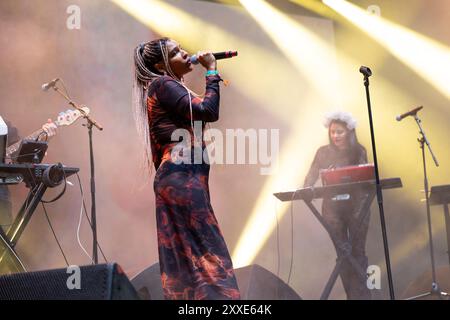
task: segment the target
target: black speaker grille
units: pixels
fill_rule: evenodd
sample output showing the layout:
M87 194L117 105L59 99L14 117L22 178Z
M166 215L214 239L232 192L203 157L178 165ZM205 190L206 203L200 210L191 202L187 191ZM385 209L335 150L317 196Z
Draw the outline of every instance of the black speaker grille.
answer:
M43 271L13 274L0 277L0 300L74 300L78 299L85 300L92 299L96 300L123 299L133 299L137 297L136 293L126 277L117 264L99 264L101 265L83 266L80 267L80 289L69 289L67 282L74 272L68 273L66 268Z

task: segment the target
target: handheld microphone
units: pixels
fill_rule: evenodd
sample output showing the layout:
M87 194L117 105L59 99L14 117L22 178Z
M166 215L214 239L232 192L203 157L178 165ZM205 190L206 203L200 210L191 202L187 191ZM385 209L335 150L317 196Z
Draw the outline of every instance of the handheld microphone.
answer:
M236 51L223 51L225 52L221 52L213 53L213 54L216 60L218 60L230 58L238 55L238 52ZM190 59L192 64L197 64L199 63L198 59L196 55L192 55Z
M56 78L51 81L47 83L44 83L41 87L41 88L43 91L47 91L51 88L54 87L59 80L59 78Z
M424 107L422 106L420 106L412 110L397 116L396 119L397 121L401 121L404 118L408 116L415 116L419 110L420 110Z

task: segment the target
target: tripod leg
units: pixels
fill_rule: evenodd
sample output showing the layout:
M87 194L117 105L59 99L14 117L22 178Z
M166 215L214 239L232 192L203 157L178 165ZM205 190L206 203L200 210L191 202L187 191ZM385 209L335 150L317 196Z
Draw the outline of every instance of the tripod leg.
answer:
M432 287L437 286L435 266L434 249L432 230L432 226L430 209L429 196L428 179L427 175L426 162L424 144L425 141L423 136L419 141L422 152L423 167L424 173L424 187L426 204L427 222L428 227L429 245L431 263L432 279ZM419 125L420 128L420 122Z
M431 295L431 292L426 292L428 293L425 293L411 297L410 297L404 300L414 300L426 297Z

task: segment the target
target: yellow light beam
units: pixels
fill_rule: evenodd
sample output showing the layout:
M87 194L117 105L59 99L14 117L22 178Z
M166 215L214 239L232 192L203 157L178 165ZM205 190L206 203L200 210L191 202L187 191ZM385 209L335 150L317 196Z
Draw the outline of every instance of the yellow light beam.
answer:
M305 76L324 100L324 103L335 104L339 96L339 82L337 78L337 68L336 57L334 51L329 49L329 46L323 42L318 40L318 36L299 23L295 20L287 16L269 4L264 1L258 0L240 0L240 2L248 12L255 20L272 40L282 51L296 69Z
M271 234L276 224L274 216L276 214L281 219L291 204L288 202L281 202L275 214L273 203L279 200L274 197L273 193L288 190L294 190L301 187L305 173L306 173L312 160L310 156L314 154L314 150L317 145L322 145L326 140L326 135L307 135L306 132L316 132L319 124L320 127L320 117L326 110L326 106L319 104L315 105L316 98L314 94L310 94L304 101L313 108L316 115L307 117L294 117L297 125L293 127L293 131L289 136L288 140L284 143L280 151L280 156L278 160L278 170L271 175L266 181L252 210L250 217L247 221L232 255L234 267L240 267L251 264ZM322 131L326 132L325 128Z
M302 6L305 8L322 16L334 20L338 19L339 17L336 13L336 12L332 10L321 2L322 1L314 0L288 0L291 2Z
M319 144L316 135L312 137L315 142L311 140L305 141L300 138L310 133L320 130L320 121L315 121L317 113L322 114L336 106L322 105L312 98L301 111L301 114L291 120L296 129L292 134L291 139L281 151L280 171L277 177L272 177L267 180L242 233L233 255L233 260L236 265L241 266L251 263L258 253L273 230L275 225L271 208L272 193L296 186L306 172L312 158L308 158ZM378 78L377 83L379 89L374 95L373 99L381 110L375 114L376 125L384 122L384 129L391 130L381 134L382 139L377 140L388 149L392 147L398 151L414 145L415 141L404 143L397 145L392 139L392 135L396 136L400 141L407 141L408 132L395 125L394 116L401 111L392 106L407 106L413 103L409 96L382 78ZM367 118L364 100L361 76L357 71L360 63L342 55L339 63L343 72L341 81L347 84L342 92L347 110L353 112L361 121L363 128L367 128ZM275 20L266 6L261 10L257 1L242 1L247 3L247 10L252 11L252 15L259 20L266 32L271 32L273 40L278 44L284 38L271 29L271 22L283 24L282 14L278 13ZM409 167L405 168L405 161L399 161L395 152L386 151L381 162L382 168L381 173L383 177L401 176ZM314 42L313 47L329 51L334 50L321 39L316 36L311 36L307 38L310 43ZM370 141L368 137L368 130L359 129L360 138L365 137L362 141L370 152ZM304 72L307 79L313 70L298 65L299 71ZM282 205L278 211L278 215L282 217L288 206ZM362 87L359 95L353 88ZM408 159L409 166L414 166L412 159ZM321 57L321 52L314 52L316 57ZM408 194L408 200L413 199L413 194ZM289 49L281 46L285 54ZM297 158L296 164L289 161ZM283 28L277 32L286 32ZM301 44L301 38L296 40ZM299 146L303 147L299 153ZM323 135L326 139L326 130ZM388 162L388 166L382 164ZM309 123L304 122L307 118ZM314 44L320 42L319 46ZM300 54L297 59L301 58Z
M301 101L303 106L298 113L291 117L290 125L294 129L280 151L279 170L267 179L241 235L232 256L234 265L238 267L246 265L252 262L274 229L275 223L273 210L274 192L300 187L304 176L307 171L316 147L326 141L326 129L324 135L305 134L320 131L321 116L331 108L336 108L339 100L339 82L337 76L337 63L334 49L307 28L263 1L247 0L240 0L241 3L255 20L279 47L292 64L307 80L312 86L314 90L305 93ZM279 208L277 213L281 218L289 207L290 203L282 203Z
M390 21L382 17L371 14L355 5L343 0L321 0L327 5L343 16L370 36L388 50L402 62L413 70L446 97L450 99L450 49L438 42Z
M231 81L231 88L235 89L245 96L256 102L269 113L273 114L286 123L291 122L290 113L297 109L292 102L301 98L301 93L297 90L290 90L294 84L302 82L301 76L293 74L291 65L285 60L279 59L279 54L271 52L239 37L225 31L221 28L207 22L179 8L159 0L110 0L114 3L142 23L158 33L172 38L178 41L190 51L203 50L214 48L222 48L226 43L227 49L232 48L239 51L239 56L230 63L219 63L220 71L224 78ZM273 90L273 79L277 79L277 85L285 90ZM290 95L284 94L289 89ZM249 74L252 78L249 82ZM286 77L287 73L291 77Z

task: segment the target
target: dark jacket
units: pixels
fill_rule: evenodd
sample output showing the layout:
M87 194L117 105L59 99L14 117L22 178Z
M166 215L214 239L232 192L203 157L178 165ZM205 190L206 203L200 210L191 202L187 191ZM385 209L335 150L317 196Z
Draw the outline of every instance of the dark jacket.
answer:
M309 187L315 184L319 177L320 170L323 169L337 168L347 166L362 164L368 163L366 149L361 145L359 144L351 150L340 150L332 145L328 144L319 148L317 151L312 164L306 177L304 183L304 187Z

